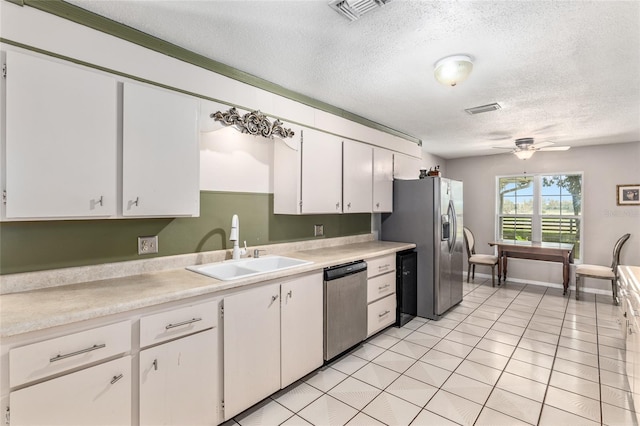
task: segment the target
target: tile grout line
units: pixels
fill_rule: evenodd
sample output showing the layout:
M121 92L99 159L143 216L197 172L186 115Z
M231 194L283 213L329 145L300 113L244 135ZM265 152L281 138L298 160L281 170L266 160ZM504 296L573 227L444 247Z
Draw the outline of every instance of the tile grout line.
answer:
M560 346L560 340L566 319L567 310L569 305L568 300L570 297L571 293L569 290L569 294L565 303L565 307L560 328L560 333L557 340L552 362L550 369L550 374L549 378L545 387L545 392L543 397L542 406L538 418L537 424L539 425L541 421L546 401L549 388L551 385L551 379L554 372L554 368L557 357L558 350ZM546 289L545 292L546 295Z
M518 340L517 344L514 346L514 350L509 357L507 363L500 373L500 374L493 387L483 406L483 410L486 406L486 402L488 401L495 390L499 381L502 377L508 365L513 358L513 354L517 349L519 344L522 340L536 312L541 303L544 298L544 295L546 295L547 290L546 288L536 307L528 321L524 329L523 333ZM505 313L508 307L512 305L515 300L525 289L528 286L526 285L517 293L519 294L515 297L513 299L505 309ZM498 410L495 410L501 413L510 417L514 417L508 414L502 412ZM497 320L504 315L504 311ZM539 415L540 417L542 410L542 406ZM542 405L544 404L544 397L543 399ZM477 418L473 423L477 422ZM515 419L523 421L522 419ZM506 391L512 393L514 392ZM491 407L487 407L491 409ZM539 424L539 418L538 421Z

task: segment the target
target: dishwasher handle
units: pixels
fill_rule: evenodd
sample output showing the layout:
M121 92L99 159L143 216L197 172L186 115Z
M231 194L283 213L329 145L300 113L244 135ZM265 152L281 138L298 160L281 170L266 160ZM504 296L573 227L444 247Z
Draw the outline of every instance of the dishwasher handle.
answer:
M367 270L367 265L364 260L338 265L324 269L324 281L329 281L341 278L346 276L365 271Z

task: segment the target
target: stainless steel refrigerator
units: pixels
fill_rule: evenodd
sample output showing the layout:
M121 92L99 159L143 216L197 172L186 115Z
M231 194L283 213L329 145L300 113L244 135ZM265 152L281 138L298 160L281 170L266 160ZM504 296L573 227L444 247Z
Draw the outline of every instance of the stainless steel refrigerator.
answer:
M428 177L424 179L408 180L395 180L393 187L393 213L382 215L381 239L390 241L413 242L417 247L417 316L438 320L451 307L462 301L463 293L462 285L463 279L463 188L462 182L440 177Z

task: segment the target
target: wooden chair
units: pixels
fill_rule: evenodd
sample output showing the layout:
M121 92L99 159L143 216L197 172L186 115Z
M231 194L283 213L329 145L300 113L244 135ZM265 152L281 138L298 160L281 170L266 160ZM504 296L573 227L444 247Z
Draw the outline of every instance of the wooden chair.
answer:
M492 286L495 287L495 268L498 263L498 257L494 255L482 254L475 254L475 239L472 232L467 227L463 227L464 238L468 259L468 265L467 282L468 284L470 275L475 279L475 265L490 266L492 270Z
M612 287L613 303L617 305L618 303L617 288L617 267L619 263L620 253L623 246L630 237L629 232L618 239L613 250L613 258L611 266L606 266L586 264L577 265L575 269L576 279L576 299L579 300L579 287L581 283L581 278L586 277L610 280Z

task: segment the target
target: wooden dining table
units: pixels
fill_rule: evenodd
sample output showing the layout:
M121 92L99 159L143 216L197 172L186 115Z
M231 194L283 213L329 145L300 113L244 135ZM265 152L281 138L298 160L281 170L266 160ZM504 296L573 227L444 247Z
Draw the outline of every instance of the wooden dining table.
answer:
M546 261L559 262L563 264L563 296L567 292L570 276L570 265L574 260L574 245L569 243L537 242L513 240L499 240L488 243L497 248L498 260L498 282L506 281L507 273L507 257Z

